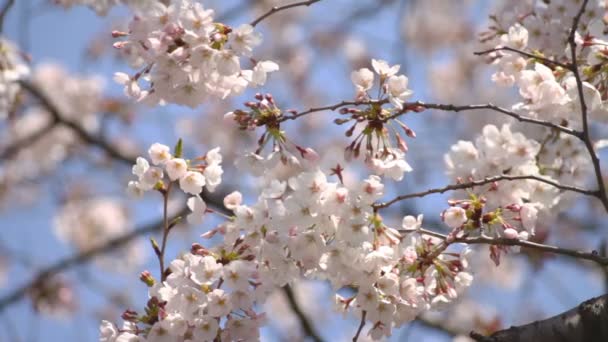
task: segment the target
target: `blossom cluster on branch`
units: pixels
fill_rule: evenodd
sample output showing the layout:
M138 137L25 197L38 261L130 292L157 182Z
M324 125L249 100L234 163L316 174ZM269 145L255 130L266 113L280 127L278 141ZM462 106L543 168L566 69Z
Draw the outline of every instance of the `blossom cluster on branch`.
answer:
M214 11L204 8L202 4L189 0L173 1L166 5L161 2L138 10L130 24L128 32L113 31L113 36L127 38L114 44L131 66L140 70L136 74L116 73L115 80L124 86L125 92L128 96L151 105L173 103L195 107L205 102L210 98L224 99L241 93L248 87L257 87L265 84L268 73L278 70L278 65L271 61L256 61L251 58L253 49L262 42L262 37L247 23L234 28L213 21ZM249 58L251 62L252 69L244 69L241 64Z
M533 244L539 222L550 222L574 196L584 194L600 199L608 211L608 200L596 148L603 146L592 140L589 125L608 122L607 94L608 40L604 40L606 1L546 0L528 1L491 18L492 24L480 39L493 48L478 53L495 69L490 79L496 86L515 88L518 99L512 106L431 104L415 101L408 77L400 73L401 67L376 58L349 74L355 89L353 98L336 104L302 111L283 109L282 101L269 93L256 93L253 100L223 115L225 121L238 127L243 135L262 132L252 150L240 153L235 162L239 177L251 176L259 186L251 197L236 190L223 197L223 203L210 203L205 196L223 184L226 148L219 146L187 159L181 138L173 148L157 142L150 146L146 157L135 158L127 191L136 198L154 192L163 196L162 240L149 240L160 267L158 276L144 270L139 277L148 290L145 308L124 310L122 326L103 320L100 327L100 342L257 341L268 317L260 309L272 292L304 278L328 281L335 293L334 310L357 317L361 322L355 341L366 324L368 337L378 341L427 311L444 309L455 302L474 281L474 262L487 256L468 245L488 243L488 257L498 266L503 255ZM124 4L134 13L125 31L112 30L113 46L135 71L113 74L128 99L150 105L178 104L193 108L242 94L246 89L264 86L270 73L280 71L276 61L253 59L253 50L262 43L262 35L254 29L258 23L281 10L318 2L304 1L274 7L251 23L233 27L215 20L215 12L196 0L54 0L59 6L87 5L103 16L115 5ZM94 141L100 131L101 83L97 78L74 78L55 66L43 65L31 72L24 58L10 42L0 39L0 114L0 119L9 118L27 87L22 81L29 78L41 91L40 103L10 122L11 139L26 141L30 148L19 151L0 177L28 178L17 170L40 173L61 163L82 140ZM486 124L472 141L459 140L444 155L445 172L452 185L383 201L386 183L402 181L413 168L405 159L409 149L406 140L416 138L416 132L407 124L411 114L434 109L449 111L484 109L514 119L501 125ZM84 254L133 229L125 209L110 198L86 199L67 200L55 220L56 233ZM336 110L332 123L344 131L343 155L330 168L320 162L326 155L301 144L283 126L312 114ZM422 215L399 214L398 224L389 217L388 207L400 201L450 190L458 190L439 212L446 234L423 228ZM197 228L213 213L221 222L205 229L189 250L169 259L167 245L174 227L184 221ZM66 290L64 298L45 296L45 287L66 289L60 277L50 283L37 283L29 292L43 310L53 301L65 302L64 308L72 308L72 293ZM169 218L169 201L183 204L184 217ZM598 255L569 251L562 254L598 261ZM127 248L128 258L136 263L142 255ZM593 177L598 190L586 189ZM342 177L354 169L355 179ZM365 168L357 168L356 160L362 160Z

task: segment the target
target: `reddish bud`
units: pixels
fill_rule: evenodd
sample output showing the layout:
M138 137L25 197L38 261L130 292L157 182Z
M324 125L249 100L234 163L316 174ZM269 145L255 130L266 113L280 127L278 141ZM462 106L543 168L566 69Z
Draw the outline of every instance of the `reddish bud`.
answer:
M154 278L148 270L141 272L140 277L139 279L149 287L151 287L155 284L155 280Z
M126 309L121 316L121 318L125 321L133 322L137 322L138 318L138 316L137 312L129 309Z

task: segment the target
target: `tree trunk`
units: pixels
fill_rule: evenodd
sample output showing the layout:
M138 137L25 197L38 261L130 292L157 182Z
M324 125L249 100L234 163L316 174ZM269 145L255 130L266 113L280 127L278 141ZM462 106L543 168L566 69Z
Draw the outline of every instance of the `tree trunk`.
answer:
M504 330L498 331L487 337L474 332L471 333L471 337L479 342L579 342L608 342L608 294L590 299L571 309L563 313L547 319L520 326L513 327Z

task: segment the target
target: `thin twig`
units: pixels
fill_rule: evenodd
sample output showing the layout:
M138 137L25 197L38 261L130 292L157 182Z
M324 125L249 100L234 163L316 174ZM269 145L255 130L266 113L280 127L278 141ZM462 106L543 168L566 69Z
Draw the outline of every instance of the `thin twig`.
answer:
M490 103L486 104L460 105L426 103L418 101L419 102L408 103L404 103L404 108L413 108L420 107L428 109L433 109L456 112L474 110L490 110L504 114L513 118L519 121L547 127L580 138L582 133L571 128L552 123L552 122L541 120L529 117L523 116L507 109L495 105ZM405 113L405 111L401 111L387 118L389 120L397 117Z
M364 309L362 312L361 320L355 335L352 340L353 342L357 342L358 339L362 330L365 325L366 322L365 321L367 312Z
M0 35L3 31L3 27L5 18L10 9L14 3L14 0L7 0L3 6L0 10Z
M295 297L293 290L289 284L287 284L282 288L284 293L287 298L289 305L291 309L294 313L299 321L300 325L307 337L310 337L313 341L318 342L322 342L323 340L315 330L311 322L306 315L302 310L299 305Z
M541 61L547 63L559 66L565 69L570 69L571 67L570 65L559 62L540 56L535 55L524 51L509 47L504 46L482 51L474 52L474 55L485 55L493 52L502 51L509 51L514 52L523 56Z
M262 21L268 17L280 11L300 6L309 6L317 2L321 1L322 0L310 0L306 1L301 1L281 6L275 6L261 16L256 19L249 24L254 27Z
M584 88L580 73L578 69L578 64L576 51L577 45L575 40L575 36L581 17L585 10L588 0L584 0L576 16L574 17L572 26L569 33L568 42L570 46L571 58L571 66L570 70L572 71L576 81L581 110L582 126L583 126L582 133L579 137L584 143L592 161L596 178L596 182L598 183L598 197L601 201L606 211L608 211L608 196L604 182L599 158L596 153L590 135L588 116L588 110L584 96Z
M342 107L349 106L371 105L374 104L383 104L388 101L384 100L382 101L343 101L339 103L320 107L314 107L307 110L290 115L282 117L279 122L290 120L294 120L298 118L312 113L324 111L329 110L334 111Z
M386 202L374 204L374 208L379 209L385 208L399 201L412 198L420 197L424 197L431 194L440 193L455 190L461 190L481 186L492 183L502 181L533 180L548 184L564 191L570 191L579 193L590 196L598 197L597 191L594 191L567 185L562 185L549 179L538 176L530 175L513 176L505 175L501 175L478 180L468 182L448 185L441 188L435 188L424 191L398 196Z
M407 102L403 104L404 110L399 111L384 119L385 122L396 118L404 114L409 110L413 108L422 108L456 112L474 110L490 110L504 114L513 118L519 121L547 127L576 137L580 139L583 133L571 128L546 121L524 116L507 109L495 105L491 103L483 104L462 105L427 103L418 101L416 102ZM333 110L350 105L354 106L378 104L382 105L388 103L387 99L376 101L377 100L366 101L343 101L336 104L313 108L281 118L280 122L288 120L293 120L305 115L326 110Z
M486 236L481 236L479 237L462 237L450 238L451 243L482 244L508 246L519 246L550 253L569 256L575 258L593 261L602 266L608 266L608 258L601 256L597 251L587 252L580 251L549 245L518 239L498 238L494 238ZM418 232L418 233L431 236L447 241L448 237L447 235L425 229L411 229L409 230L399 230L400 233L409 233Z
M166 190L163 191L163 232L161 244L160 254L158 255L161 281L164 281L166 277L165 274L164 258L168 237L170 230L168 214L168 205L171 188L173 183L169 183Z

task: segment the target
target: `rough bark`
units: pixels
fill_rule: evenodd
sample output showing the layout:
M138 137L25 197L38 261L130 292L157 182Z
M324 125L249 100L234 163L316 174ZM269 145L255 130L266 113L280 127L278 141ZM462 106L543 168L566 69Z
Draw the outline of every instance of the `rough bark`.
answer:
M539 342L604 342L608 341L608 294L590 299L563 313L547 319L520 326L515 326L504 330L498 331L487 337L474 332L471 333L471 337L477 341L482 342L524 342L528 341Z

